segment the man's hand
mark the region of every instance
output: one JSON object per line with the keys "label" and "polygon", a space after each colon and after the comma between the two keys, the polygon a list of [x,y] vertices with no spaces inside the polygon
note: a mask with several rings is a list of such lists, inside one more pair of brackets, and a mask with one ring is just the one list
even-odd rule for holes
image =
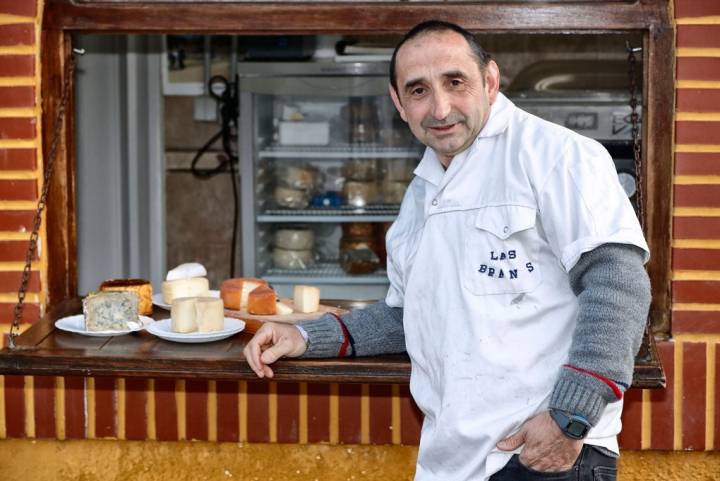
{"label": "man's hand", "polygon": [[268,322],[261,327],[245,347],[243,352],[251,368],[260,378],[265,377],[272,378],[274,374],[269,365],[284,356],[291,357],[297,357],[303,354],[308,346],[299,330],[293,325]]}
{"label": "man's hand", "polygon": [[507,451],[514,450],[524,444],[524,448],[520,451],[519,460],[524,466],[540,472],[560,472],[570,470],[578,457],[583,445],[583,440],[574,440],[565,436],[547,411],[535,416],[526,421],[516,433],[500,441],[497,445],[499,449]]}

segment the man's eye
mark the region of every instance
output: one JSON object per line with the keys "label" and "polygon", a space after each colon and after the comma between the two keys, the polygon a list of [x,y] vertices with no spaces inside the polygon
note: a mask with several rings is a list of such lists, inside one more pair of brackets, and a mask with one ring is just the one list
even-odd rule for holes
{"label": "man's eye", "polygon": [[412,95],[417,96],[422,95],[425,93],[425,89],[422,87],[416,87],[418,88],[414,88],[411,92]]}
{"label": "man's eye", "polygon": [[454,87],[459,87],[463,85],[463,81],[460,79],[452,79],[451,81],[451,85]]}

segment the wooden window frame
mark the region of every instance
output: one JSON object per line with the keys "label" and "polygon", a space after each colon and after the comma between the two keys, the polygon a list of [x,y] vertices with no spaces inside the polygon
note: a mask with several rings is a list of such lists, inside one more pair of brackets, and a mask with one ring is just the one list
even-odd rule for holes
{"label": "wooden window frame", "polygon": [[[645,193],[646,235],[652,256],[648,265],[653,297],[650,313],[654,334],[670,335],[671,226],[672,214],[672,147],[674,96],[674,37],[669,4],[666,0],[608,1],[502,2],[433,2],[345,1],[301,2],[214,0],[197,1],[179,0],[47,0],[43,23],[42,50],[43,146],[46,158],[66,63],[69,59],[72,33],[104,33],[311,34],[326,33],[401,34],[424,19],[435,18],[458,23],[477,33],[607,33],[630,31],[642,33],[644,54],[643,97],[643,171],[640,176]],[[67,109],[48,202],[47,230],[49,257],[48,298],[50,305],[77,295],[77,242],[76,235],[74,99]]]}

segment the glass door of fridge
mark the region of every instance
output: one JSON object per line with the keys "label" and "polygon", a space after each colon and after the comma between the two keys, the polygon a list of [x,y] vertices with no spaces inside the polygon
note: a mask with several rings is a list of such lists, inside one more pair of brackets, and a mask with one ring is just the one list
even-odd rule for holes
{"label": "glass door of fridge", "polygon": [[244,275],[261,277],[271,282],[281,296],[289,296],[295,284],[319,285],[323,298],[367,299],[383,298],[388,287],[385,265],[384,235],[399,211],[400,203],[422,151],[396,112],[387,91],[387,63],[350,64],[303,63],[241,65],[240,123],[242,242]]}

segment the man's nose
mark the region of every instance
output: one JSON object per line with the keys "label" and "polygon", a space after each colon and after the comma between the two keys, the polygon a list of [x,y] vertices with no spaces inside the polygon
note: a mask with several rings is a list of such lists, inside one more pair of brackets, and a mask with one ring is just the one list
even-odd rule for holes
{"label": "man's nose", "polygon": [[443,91],[436,91],[433,98],[433,109],[432,113],[434,118],[438,120],[445,119],[449,115],[451,110],[450,99],[447,93]]}

